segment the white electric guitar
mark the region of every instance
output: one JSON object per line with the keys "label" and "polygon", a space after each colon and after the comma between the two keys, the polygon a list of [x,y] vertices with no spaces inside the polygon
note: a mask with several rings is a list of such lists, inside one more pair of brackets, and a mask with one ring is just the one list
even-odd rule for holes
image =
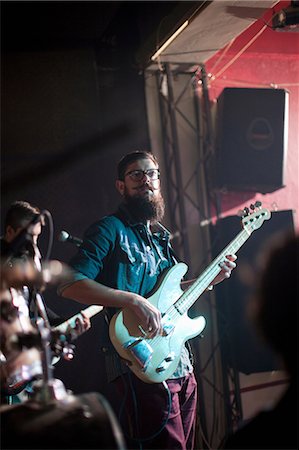
{"label": "white electric guitar", "polygon": [[[73,340],[81,334],[75,332],[76,322],[77,318],[82,318],[82,316],[81,311],[70,318],[66,321],[60,324],[55,327],[51,327],[53,332],[58,332],[62,334],[66,333],[70,330],[74,330],[73,335]],[[83,310],[83,311],[86,316],[86,317],[90,318],[94,316],[103,310],[103,306],[97,305],[91,305]],[[52,364],[54,365],[60,360],[60,356],[53,356],[52,360]]]}
{"label": "white electric guitar", "polygon": [[221,270],[219,263],[223,261],[226,255],[235,254],[255,230],[261,227],[264,221],[270,219],[271,213],[266,209],[259,209],[242,219],[243,229],[184,293],[179,285],[188,268],[185,263],[178,263],[167,271],[153,295],[147,299],[159,309],[162,315],[163,334],[150,339],[146,338],[143,331],[135,320],[135,316],[127,309],[123,309],[112,317],[109,329],[110,338],[117,352],[127,363],[129,367],[138,378],[148,383],[157,383],[162,382],[169,378],[177,368],[183,346],[186,341],[200,334],[205,327],[206,321],[204,317],[200,316],[194,319],[190,319],[187,314],[188,310],[208,287]]}
{"label": "white electric guitar", "polygon": [[[25,349],[21,351],[10,353],[5,356],[2,352],[2,347],[0,352],[1,360],[0,368],[1,370],[1,389],[5,395],[15,395],[22,391],[32,379],[41,377],[43,372],[40,350],[34,346],[33,348]],[[22,331],[33,330],[32,324],[27,316],[21,316],[22,311],[19,308],[19,313],[17,318],[11,325],[10,322],[8,332],[5,336],[7,340],[15,333]],[[80,311],[66,321],[51,329],[52,332],[57,332],[61,334],[66,334],[71,330],[73,340],[81,334],[72,331],[76,326],[76,319],[82,316]],[[90,318],[94,316],[103,310],[103,306],[96,305],[92,305],[83,310],[86,316]],[[60,360],[60,356],[52,356],[52,364],[54,365]],[[15,293],[14,298],[15,304],[17,300]],[[22,295],[20,299],[24,302]]]}

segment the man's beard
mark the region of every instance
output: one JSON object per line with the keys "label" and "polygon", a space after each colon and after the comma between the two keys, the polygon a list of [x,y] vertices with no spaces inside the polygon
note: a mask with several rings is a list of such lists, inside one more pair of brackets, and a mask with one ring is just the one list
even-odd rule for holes
{"label": "man's beard", "polygon": [[165,208],[164,200],[160,192],[158,195],[149,197],[131,196],[125,191],[124,196],[128,208],[132,216],[136,219],[141,222],[145,222],[149,220],[152,224],[158,222],[163,219]]}

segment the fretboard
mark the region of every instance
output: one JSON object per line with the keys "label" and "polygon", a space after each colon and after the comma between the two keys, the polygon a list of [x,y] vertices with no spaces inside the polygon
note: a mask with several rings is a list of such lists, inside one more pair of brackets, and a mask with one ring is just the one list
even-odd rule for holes
{"label": "fretboard", "polygon": [[[62,333],[64,333],[67,331],[68,327],[74,328],[76,323],[76,319],[81,316],[81,313],[77,313],[77,314],[71,317],[71,318],[64,322],[53,328],[54,331],[58,331]],[[97,314],[103,310],[103,306],[97,305],[92,305],[83,310],[85,315],[89,318],[90,318]]]}
{"label": "fretboard", "polygon": [[204,291],[205,291],[221,270],[219,263],[224,260],[226,255],[236,254],[237,252],[250,236],[252,234],[244,228],[233,240],[230,244],[226,246],[223,250],[211,263],[189,288],[184,292],[180,298],[176,301],[174,305],[177,310],[181,314],[186,313]]}

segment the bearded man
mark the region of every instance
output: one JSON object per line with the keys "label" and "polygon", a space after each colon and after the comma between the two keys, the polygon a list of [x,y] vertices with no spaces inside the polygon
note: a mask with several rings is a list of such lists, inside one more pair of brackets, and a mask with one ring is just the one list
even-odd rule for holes
{"label": "bearded man", "polygon": [[[169,233],[160,222],[164,213],[164,202],[160,188],[160,174],[158,162],[151,152],[136,151],[125,155],[118,164],[118,177],[116,187],[123,200],[117,212],[100,220],[89,228],[85,234],[83,243],[70,263],[74,271],[73,283],[61,287],[60,291],[63,296],[87,304],[99,304],[107,307],[108,322],[119,308],[129,312],[144,339],[134,338],[127,342],[126,346],[133,355],[142,372],[146,372],[146,365],[151,358],[151,350],[147,343],[166,334],[160,309],[146,298],[154,289],[161,275],[178,262],[170,244]],[[113,383],[115,397],[118,402],[118,416],[127,440],[128,448],[171,449],[194,449],[195,424],[197,401],[197,386],[188,349],[183,345],[177,367],[166,381],[154,383],[145,383],[130,370],[130,363],[124,361],[112,347],[106,354],[108,382]],[[236,264],[234,255],[228,255],[222,263],[221,271],[212,283],[216,284],[228,277]]]}

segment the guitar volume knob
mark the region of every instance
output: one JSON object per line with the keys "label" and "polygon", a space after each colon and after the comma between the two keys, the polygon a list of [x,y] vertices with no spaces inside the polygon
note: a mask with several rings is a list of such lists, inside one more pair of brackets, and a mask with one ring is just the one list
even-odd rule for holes
{"label": "guitar volume knob", "polygon": [[175,355],[174,352],[171,352],[165,359],[166,362],[171,362],[175,359]]}

